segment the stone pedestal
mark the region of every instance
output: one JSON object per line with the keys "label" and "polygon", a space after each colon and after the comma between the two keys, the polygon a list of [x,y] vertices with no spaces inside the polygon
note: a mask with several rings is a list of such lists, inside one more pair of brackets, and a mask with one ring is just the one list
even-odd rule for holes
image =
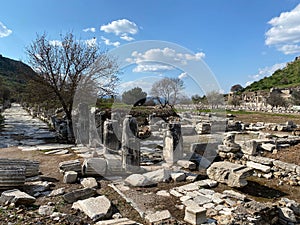
{"label": "stone pedestal", "polygon": [[164,160],[168,163],[172,164],[176,162],[183,157],[183,141],[181,131],[181,124],[179,123],[170,123],[168,126],[168,130],[165,131],[164,137],[163,154]]}
{"label": "stone pedestal", "polygon": [[130,115],[127,115],[123,122],[122,139],[122,164],[124,169],[127,170],[133,167],[139,167],[140,163],[140,142],[137,137],[138,129],[137,120]]}
{"label": "stone pedestal", "polygon": [[185,221],[193,225],[199,225],[206,222],[206,209],[202,207],[196,206],[188,206],[190,207],[186,207],[185,211],[185,215],[184,220]]}

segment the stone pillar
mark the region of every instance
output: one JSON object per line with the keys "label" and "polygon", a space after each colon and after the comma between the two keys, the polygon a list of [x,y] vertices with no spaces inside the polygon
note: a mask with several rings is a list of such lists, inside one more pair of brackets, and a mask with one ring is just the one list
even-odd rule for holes
{"label": "stone pillar", "polygon": [[84,103],[80,103],[78,106],[78,111],[79,115],[77,127],[77,138],[78,144],[88,145],[89,143],[89,121],[90,113],[88,107],[88,105]]}
{"label": "stone pillar", "polygon": [[119,149],[120,149],[121,144],[119,139],[118,136],[119,129],[119,125],[117,120],[111,120],[107,119],[104,123],[103,132],[103,141],[104,145],[107,149],[108,153],[110,153],[117,154]]}
{"label": "stone pillar", "polygon": [[138,129],[137,120],[130,115],[126,115],[126,116],[123,122],[122,141],[122,159],[123,169],[127,170],[131,168],[131,166],[136,167],[140,166],[140,142],[138,138],[137,139]]}
{"label": "stone pillar", "polygon": [[96,109],[97,108],[93,107],[90,112],[89,130],[89,147],[91,148],[95,148],[100,146],[101,144],[101,140],[98,134],[96,124],[96,116],[95,118],[96,113]]}
{"label": "stone pillar", "polygon": [[168,124],[168,128],[166,131],[164,135],[163,154],[164,159],[167,163],[171,163],[172,164],[176,162],[183,157],[183,141],[181,131],[181,124],[179,123],[170,123]]}

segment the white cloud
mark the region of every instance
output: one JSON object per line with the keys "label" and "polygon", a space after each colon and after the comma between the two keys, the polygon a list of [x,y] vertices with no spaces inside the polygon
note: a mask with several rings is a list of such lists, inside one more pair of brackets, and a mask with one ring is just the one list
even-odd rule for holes
{"label": "white cloud", "polygon": [[189,76],[188,75],[186,72],[184,72],[182,73],[178,76],[179,79],[183,79]]}
{"label": "white cloud", "polygon": [[127,41],[131,41],[136,40],[134,38],[127,35],[128,34],[123,34],[120,38]]}
{"label": "white cloud", "polygon": [[62,46],[62,42],[58,40],[50,40],[49,43],[50,45],[55,46]]}
{"label": "white cloud", "polygon": [[150,49],[142,53],[136,51],[132,52],[131,57],[126,59],[129,63],[136,63],[137,67],[134,70],[134,72],[145,72],[149,71],[150,72],[166,70],[170,70],[174,69],[174,67],[182,65],[186,65],[190,61],[198,61],[202,59],[205,55],[202,51],[195,54],[186,54],[176,52],[174,49],[168,48],[159,49],[158,47],[154,49]]}
{"label": "white cloud", "polygon": [[85,32],[94,32],[92,33],[96,32],[96,28],[92,27],[90,28],[86,28],[82,30]]}
{"label": "white cloud", "polygon": [[265,43],[270,46],[274,45],[277,49],[285,54],[291,54],[300,53],[300,4],[290,12],[284,12],[280,14],[280,16],[272,18],[268,23],[272,26],[266,33],[266,38]]}
{"label": "white cloud", "polygon": [[152,87],[153,83],[161,79],[161,77],[156,77],[152,76],[150,77],[146,77],[140,78],[136,80],[125,82],[120,84],[119,87],[119,93],[124,93],[122,92],[127,91],[133,88],[138,87],[143,88],[141,89],[149,94]]}
{"label": "white cloud", "polygon": [[12,32],[12,30],[8,29],[1,21],[0,23],[0,38],[6,37],[10,35]]}
{"label": "white cloud", "polygon": [[120,44],[120,42],[116,41],[118,42],[111,42],[109,39],[102,36],[101,38],[104,42],[105,44],[109,46],[113,46],[118,47]]}
{"label": "white cloud", "polygon": [[165,64],[157,63],[139,63],[133,70],[133,72],[161,72],[169,70],[171,70],[174,68],[171,66],[169,66]]}
{"label": "white cloud", "polygon": [[131,34],[133,35],[137,33],[138,31],[138,26],[133,22],[126,19],[119,19],[121,20],[112,21],[112,22],[105,25],[100,26],[100,30],[105,32],[108,33],[113,33],[118,36],[126,34]]}
{"label": "white cloud", "polygon": [[97,38],[93,38],[91,39],[85,40],[86,45],[90,46],[91,47],[98,45],[97,44]]}
{"label": "white cloud", "polygon": [[247,86],[253,83],[254,82],[259,80],[265,77],[271,76],[276,70],[284,68],[286,65],[286,63],[280,63],[276,64],[272,65],[274,66],[270,66],[262,68],[259,69],[257,74],[249,76],[251,79],[250,81],[246,82],[245,86]]}

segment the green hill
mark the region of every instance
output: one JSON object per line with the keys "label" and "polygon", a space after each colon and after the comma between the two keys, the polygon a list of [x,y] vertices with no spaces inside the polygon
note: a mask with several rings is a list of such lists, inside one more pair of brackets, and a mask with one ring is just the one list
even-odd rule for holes
{"label": "green hill", "polygon": [[31,79],[36,75],[32,68],[20,61],[18,61],[8,58],[4,57],[0,54],[0,94],[3,93],[3,89],[11,91],[10,92],[10,96],[15,99],[17,99],[24,90],[27,82]]}
{"label": "green hill", "polygon": [[273,87],[282,88],[293,87],[300,86],[300,58],[296,56],[296,59],[292,62],[287,64],[285,68],[275,71],[270,77],[266,77],[262,79],[251,84],[244,89],[244,91],[253,91],[264,90],[268,90]]}

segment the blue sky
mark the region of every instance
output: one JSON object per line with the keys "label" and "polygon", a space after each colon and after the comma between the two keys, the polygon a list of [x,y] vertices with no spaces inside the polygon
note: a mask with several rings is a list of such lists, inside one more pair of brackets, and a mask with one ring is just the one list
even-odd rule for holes
{"label": "blue sky", "polygon": [[0,25],[0,52],[3,56],[27,62],[25,48],[35,39],[36,35],[46,32],[51,40],[59,40],[59,35],[72,31],[80,39],[99,44],[102,49],[109,50],[137,41],[154,40],[171,42],[189,50],[190,54],[183,57],[176,50],[169,47],[155,47],[141,51],[137,51],[131,58],[134,65],[128,66],[121,77],[122,87],[127,88],[139,85],[146,89],[151,82],[163,76],[178,76],[184,80],[187,95],[197,94],[197,84],[193,83],[186,72],[178,69],[170,69],[168,65],[139,63],[139,59],[146,59],[150,57],[165,57],[175,56],[186,61],[204,61],[212,71],[220,85],[221,90],[228,92],[231,86],[238,83],[244,86],[248,83],[271,74],[275,70],[284,66],[286,62],[291,61],[300,54],[300,0],[224,0],[153,0],[149,1],[133,0],[120,1],[112,0],[58,0],[11,0],[1,2]]}

